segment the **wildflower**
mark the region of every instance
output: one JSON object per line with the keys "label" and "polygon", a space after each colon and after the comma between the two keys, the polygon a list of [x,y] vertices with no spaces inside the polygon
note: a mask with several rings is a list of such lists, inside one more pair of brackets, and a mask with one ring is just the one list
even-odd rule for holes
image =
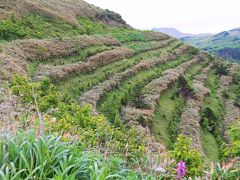
{"label": "wildflower", "polygon": [[186,174],[186,169],[185,162],[184,161],[180,161],[178,162],[177,173],[177,177],[178,179],[182,179]]}

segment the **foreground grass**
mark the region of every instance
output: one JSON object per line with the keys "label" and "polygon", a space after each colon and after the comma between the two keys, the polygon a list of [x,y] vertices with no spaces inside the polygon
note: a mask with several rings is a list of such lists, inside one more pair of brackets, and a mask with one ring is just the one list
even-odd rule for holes
{"label": "foreground grass", "polygon": [[28,134],[19,134],[16,136],[11,136],[3,137],[0,141],[0,179],[4,180],[33,179],[56,179],[60,180],[69,179],[67,180],[81,179],[85,180],[90,179],[139,179],[140,177],[138,173],[127,168],[125,160],[117,156],[105,157],[95,149],[86,151],[82,149],[79,143],[73,142],[63,142],[61,136],[45,135],[40,137],[36,137],[33,132]]}

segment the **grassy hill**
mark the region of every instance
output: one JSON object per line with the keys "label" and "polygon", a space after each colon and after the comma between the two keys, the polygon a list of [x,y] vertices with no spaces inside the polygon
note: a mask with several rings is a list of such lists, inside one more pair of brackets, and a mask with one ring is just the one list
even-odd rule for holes
{"label": "grassy hill", "polygon": [[[0,178],[5,179],[28,179],[32,178],[49,179],[152,179],[194,177],[216,178],[220,177],[233,179],[239,176],[238,168],[239,144],[239,119],[240,115],[239,102],[239,88],[240,66],[210,55],[165,34],[151,31],[143,31],[135,29],[126,24],[119,14],[90,5],[80,0],[69,1],[43,0],[34,1],[26,0],[5,0],[0,2],[0,123],[1,127],[0,154]],[[186,173],[182,172],[176,167],[184,160]],[[217,165],[208,166],[211,161]],[[233,126],[232,131],[227,130]]]}
{"label": "grassy hill", "polygon": [[226,59],[235,62],[239,62],[240,60],[240,47],[239,42],[240,44],[240,37],[239,39],[240,33],[240,28],[238,28],[231,30],[222,32],[215,35],[208,36],[202,37],[190,37],[182,38],[183,41],[190,44],[195,46],[203,50],[208,52]]}

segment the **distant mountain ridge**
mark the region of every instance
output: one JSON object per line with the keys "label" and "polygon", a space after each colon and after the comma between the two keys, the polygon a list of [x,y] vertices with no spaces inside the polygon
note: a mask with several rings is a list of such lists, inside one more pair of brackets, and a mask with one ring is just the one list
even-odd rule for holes
{"label": "distant mountain ridge", "polygon": [[198,36],[196,37],[208,36],[212,34],[204,34],[206,33],[201,34],[197,34],[185,33],[180,31],[175,28],[154,28],[151,30],[164,33],[169,35],[173,37],[180,38],[189,37],[193,37]]}
{"label": "distant mountain ridge", "polygon": [[193,35],[188,33],[184,33],[174,28],[154,28],[151,30],[164,33],[169,35],[173,37],[180,38],[191,36],[193,36]]}

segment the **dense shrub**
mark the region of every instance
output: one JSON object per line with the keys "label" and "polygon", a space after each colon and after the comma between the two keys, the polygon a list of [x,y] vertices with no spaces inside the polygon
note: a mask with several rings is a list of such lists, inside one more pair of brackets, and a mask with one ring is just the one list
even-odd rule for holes
{"label": "dense shrub", "polygon": [[23,100],[26,104],[31,103],[35,103],[35,99],[37,100],[39,107],[40,111],[45,112],[47,112],[47,110],[56,108],[58,106],[60,99],[59,92],[58,94],[56,87],[53,85],[49,83],[51,82],[47,79],[43,80],[39,83],[29,83],[28,79],[20,76],[14,76],[12,79],[11,83],[11,87],[15,95],[21,96]]}
{"label": "dense shrub", "polygon": [[9,40],[18,39],[26,37],[27,33],[27,31],[22,24],[13,17],[13,18],[5,20],[1,20],[0,23],[0,39],[3,40]]}
{"label": "dense shrub", "polygon": [[55,86],[50,83],[47,79],[43,80],[39,83],[34,82],[30,83],[27,78],[20,76],[14,76],[11,83],[11,87],[14,93],[15,94],[23,98],[25,104],[29,105],[30,104],[34,107],[38,106],[39,110],[44,114],[45,132],[57,132],[63,134],[66,140],[71,139],[74,135],[85,147],[98,147],[104,151],[107,146],[111,151],[119,153],[124,156],[127,151],[128,153],[127,157],[142,156],[145,151],[145,137],[139,136],[136,130],[132,128],[127,129],[123,127],[117,127],[115,128],[110,125],[104,116],[101,115],[97,116],[92,116],[92,108],[89,106],[84,106],[82,107],[75,103],[70,104],[63,101]]}
{"label": "dense shrub", "polygon": [[215,70],[216,74],[221,75],[228,75],[229,74],[228,65],[226,64],[220,64],[218,65],[217,65]]}
{"label": "dense shrub", "polygon": [[109,30],[109,34],[113,36],[115,38],[122,42],[137,41],[145,41],[146,39],[146,37],[142,31],[136,30],[131,28],[121,27],[113,27]]}
{"label": "dense shrub", "polygon": [[201,112],[202,121],[201,122],[202,127],[203,127],[209,131],[213,133],[215,132],[220,123],[218,120],[219,119],[215,113],[210,107],[205,107],[207,108],[204,108]]}
{"label": "dense shrub", "polygon": [[198,177],[203,175],[203,160],[201,154],[195,149],[191,149],[191,138],[186,138],[184,135],[180,134],[177,139],[176,144],[175,142],[173,151],[170,152],[172,157],[177,161],[175,162],[184,161],[186,164],[186,169],[187,177]]}
{"label": "dense shrub", "polygon": [[190,54],[195,55],[199,54],[200,50],[198,48],[190,47],[188,51]]}
{"label": "dense shrub", "polygon": [[91,34],[97,34],[104,33],[104,30],[107,28],[103,25],[105,24],[100,23],[88,18],[89,17],[80,17],[82,18],[78,18],[78,20],[83,30],[83,33],[86,34],[90,35]]}
{"label": "dense shrub", "polygon": [[222,96],[227,99],[229,98],[229,95],[227,91],[225,90],[223,91],[222,92]]}
{"label": "dense shrub", "polygon": [[193,95],[193,89],[192,85],[189,80],[185,78],[185,77],[181,75],[178,80],[179,87],[180,91],[178,92],[180,93],[185,97],[189,97]]}
{"label": "dense shrub", "polygon": [[231,92],[233,96],[232,97],[234,101],[234,105],[237,105],[235,106],[240,107],[240,73],[234,73],[233,76],[233,83],[235,84],[233,84]]}
{"label": "dense shrub", "polygon": [[234,73],[233,76],[233,83],[236,84],[240,84],[240,73]]}
{"label": "dense shrub", "polygon": [[53,37],[58,38],[68,36],[74,36],[85,33],[84,32],[84,30],[80,28],[77,28],[61,21],[59,19],[44,17],[34,14],[27,14],[29,15],[25,15],[22,19],[17,19],[13,18],[5,20],[0,21],[0,39],[9,40],[7,41],[26,37],[28,38],[32,38],[32,37],[36,38]]}
{"label": "dense shrub", "polygon": [[203,128],[210,132],[215,136],[219,143],[221,142],[222,138],[222,120],[221,115],[217,114],[212,108],[207,106],[203,109],[202,109],[200,113],[201,115],[201,121],[200,123]]}
{"label": "dense shrub", "polygon": [[176,141],[177,137],[177,130],[179,126],[179,124],[181,120],[180,115],[181,117],[182,112],[184,111],[185,103],[183,99],[181,98],[177,98],[179,99],[175,100],[176,103],[175,110],[172,115],[172,117],[169,122],[168,128],[168,132],[170,136],[171,143],[172,143],[171,145]]}

